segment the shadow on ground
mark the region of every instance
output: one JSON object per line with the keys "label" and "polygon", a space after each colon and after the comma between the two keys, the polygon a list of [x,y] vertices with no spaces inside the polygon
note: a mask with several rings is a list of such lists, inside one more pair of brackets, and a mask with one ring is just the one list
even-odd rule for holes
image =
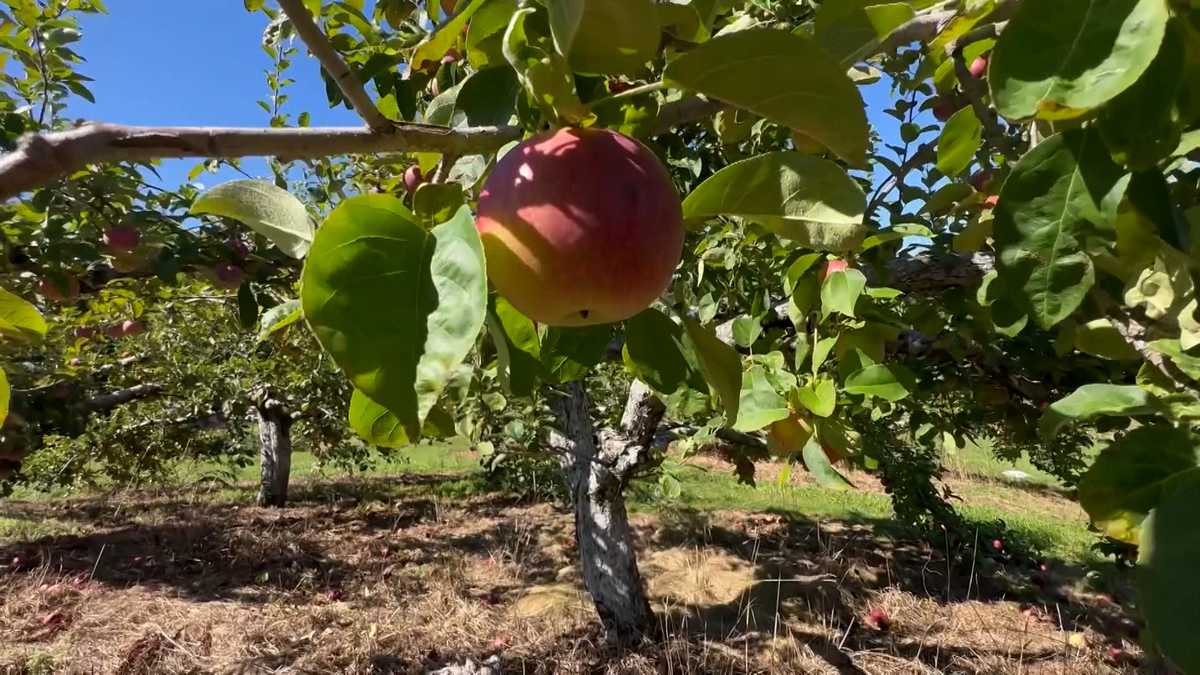
{"label": "shadow on ground", "polygon": [[[72,628],[86,625],[90,604],[137,590],[139,602],[169,598],[181,624],[175,634],[131,624],[127,633],[107,636],[114,646],[111,666],[130,672],[282,668],[352,672],[412,672],[450,662],[496,655],[515,672],[658,672],[683,663],[694,672],[822,671],[844,673],[908,671],[1003,672],[1020,664],[1044,664],[1050,672],[1105,672],[1104,647],[1138,631],[1121,606],[1127,595],[1082,593],[1085,569],[967,545],[952,555],[883,521],[818,522],[787,513],[705,513],[677,509],[635,518],[644,570],[661,617],[664,639],[639,651],[617,654],[606,648],[586,603],[519,612],[531,590],[577,587],[570,515],[562,509],[494,494],[444,500],[461,487],[461,475],[343,481],[308,481],[295,486],[290,509],[261,509],[239,501],[219,503],[199,492],[162,496],[0,503],[0,518],[74,522],[87,531],[26,541],[0,541],[0,609],[10,613],[7,629],[0,628],[0,644],[16,645],[17,653],[0,652],[0,664],[44,649],[69,665],[88,637]],[[42,598],[47,579],[80,579],[94,594],[77,593],[68,623],[48,637],[38,625],[51,605]],[[337,649],[294,640],[295,635],[325,635],[343,641]],[[226,619],[198,618],[196,603],[218,603]],[[289,626],[278,634],[255,626],[270,620]],[[38,595],[25,615],[17,598],[22,594]],[[1083,635],[1084,646],[1067,644],[1073,634]],[[215,635],[228,622],[231,637]]]}

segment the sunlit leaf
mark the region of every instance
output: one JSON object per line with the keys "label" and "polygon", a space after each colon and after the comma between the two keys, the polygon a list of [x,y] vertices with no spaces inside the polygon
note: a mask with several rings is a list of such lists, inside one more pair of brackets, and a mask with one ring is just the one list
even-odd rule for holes
{"label": "sunlit leaf", "polygon": [[191,214],[208,214],[231,218],[244,224],[268,239],[287,255],[296,258],[303,258],[307,253],[314,237],[312,223],[304,206],[296,197],[268,182],[255,180],[239,180],[222,184],[200,195],[193,204]]}

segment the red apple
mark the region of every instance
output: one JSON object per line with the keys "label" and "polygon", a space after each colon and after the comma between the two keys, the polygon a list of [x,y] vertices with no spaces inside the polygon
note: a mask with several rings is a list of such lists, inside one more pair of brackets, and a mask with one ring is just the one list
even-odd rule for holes
{"label": "red apple", "polygon": [[953,101],[945,98],[940,98],[931,108],[934,117],[939,121],[945,122],[957,112],[958,108]]}
{"label": "red apple", "polygon": [[146,330],[144,322],[137,320],[131,320],[127,319],[117,324],[110,325],[105,331],[108,336],[115,339],[134,336],[142,333]]}
{"label": "red apple", "polygon": [[970,182],[974,189],[980,192],[986,192],[989,185],[992,179],[992,173],[988,170],[981,170],[973,175],[970,180]]}
{"label": "red apple", "polygon": [[1004,551],[1004,544],[1003,540],[999,539],[994,539],[991,543],[992,548],[997,551]]}
{"label": "red apple", "polygon": [[821,269],[818,277],[820,282],[824,282],[831,274],[845,270],[850,267],[848,261],[841,259],[833,259],[826,262]]}
{"label": "red apple", "polygon": [[128,253],[134,251],[138,246],[140,242],[140,233],[138,230],[128,226],[115,226],[108,229],[103,236],[103,242],[109,251],[115,253]]}
{"label": "red apple", "polygon": [[879,631],[887,631],[890,626],[890,618],[883,609],[877,608],[870,611],[864,621],[867,626]]}
{"label": "red apple", "polygon": [[69,274],[57,279],[45,278],[40,279],[38,285],[38,293],[48,300],[54,302],[60,302],[73,300],[78,297],[80,288],[78,279]]}
{"label": "red apple", "polygon": [[999,195],[993,195],[989,195],[985,198],[984,203],[985,207],[994,209],[998,205],[999,199]]}
{"label": "red apple", "polygon": [[96,328],[89,326],[81,326],[74,329],[73,334],[76,339],[90,339],[96,335]]}
{"label": "red apple", "polygon": [[608,89],[611,94],[618,94],[631,89],[634,85],[629,82],[614,78],[609,80],[608,81]]}
{"label": "red apple", "polygon": [[249,254],[249,248],[245,242],[239,237],[231,237],[226,244],[232,256],[238,260],[244,260]]}
{"label": "red apple", "polygon": [[440,6],[445,16],[452,16],[457,6],[457,0],[440,0]]}
{"label": "red apple", "polygon": [[406,169],[403,178],[406,189],[409,193],[413,193],[426,180],[421,172],[419,165],[412,165]]}
{"label": "red apple", "polygon": [[489,278],[500,293],[529,318],[549,325],[578,326],[622,321],[645,309],[666,290],[681,256],[684,233],[679,197],[666,170],[651,151],[636,140],[609,130],[567,128],[536,135],[513,149],[499,161],[480,193],[476,224],[487,256]]}
{"label": "red apple", "polygon": [[244,275],[242,268],[229,263],[223,263],[216,266],[213,271],[214,278],[217,285],[223,288],[231,289],[236,288],[241,285]]}
{"label": "red apple", "polygon": [[1108,659],[1114,662],[1119,662],[1123,660],[1125,653],[1122,648],[1115,646],[1110,646],[1107,651]]}
{"label": "red apple", "polygon": [[969,66],[969,71],[973,78],[981,78],[985,76],[988,66],[988,59],[983,56],[978,56]]}

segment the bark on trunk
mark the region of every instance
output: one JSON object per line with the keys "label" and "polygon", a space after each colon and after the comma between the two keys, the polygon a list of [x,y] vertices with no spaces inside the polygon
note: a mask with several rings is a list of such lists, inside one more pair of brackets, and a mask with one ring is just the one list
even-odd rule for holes
{"label": "bark on trunk", "polygon": [[635,469],[643,463],[664,409],[661,402],[641,382],[635,382],[623,420],[623,433],[605,431],[596,437],[590,416],[590,402],[583,384],[577,381],[568,385],[566,393],[554,402],[562,430],[552,434],[551,443],[559,450],[565,479],[573,502],[576,535],[583,580],[610,640],[622,645],[633,645],[654,633],[655,621],[639,571],[625,504],[624,491]]}
{"label": "bark on trunk", "polygon": [[253,405],[259,428],[260,452],[260,488],[256,502],[261,506],[284,507],[287,501],[292,446],[290,432],[293,420],[283,404],[266,393]]}

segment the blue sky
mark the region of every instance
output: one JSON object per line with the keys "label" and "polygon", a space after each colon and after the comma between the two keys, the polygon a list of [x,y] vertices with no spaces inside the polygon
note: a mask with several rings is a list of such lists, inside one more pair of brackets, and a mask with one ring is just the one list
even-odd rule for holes
{"label": "blue sky", "polygon": [[[90,84],[97,103],[76,100],[68,111],[71,116],[96,121],[146,125],[267,126],[269,116],[254,102],[268,95],[264,72],[272,63],[260,47],[261,35],[267,21],[265,15],[246,12],[237,0],[120,0],[109,3],[110,14],[85,16],[82,25],[84,37],[77,49],[87,61],[79,70],[96,81]],[[289,74],[297,83],[288,89],[287,111],[294,115],[307,110],[312,116],[312,126],[361,124],[351,110],[328,108],[317,63],[301,49]],[[887,138],[898,138],[898,122],[880,112],[890,99],[887,85],[882,83],[863,88],[871,122]],[[179,185],[199,160],[165,160],[160,170],[163,186]],[[218,174],[204,174],[198,181],[211,185],[240,176],[228,169]],[[249,159],[243,163],[246,171],[257,176],[266,174],[264,161]]]}

